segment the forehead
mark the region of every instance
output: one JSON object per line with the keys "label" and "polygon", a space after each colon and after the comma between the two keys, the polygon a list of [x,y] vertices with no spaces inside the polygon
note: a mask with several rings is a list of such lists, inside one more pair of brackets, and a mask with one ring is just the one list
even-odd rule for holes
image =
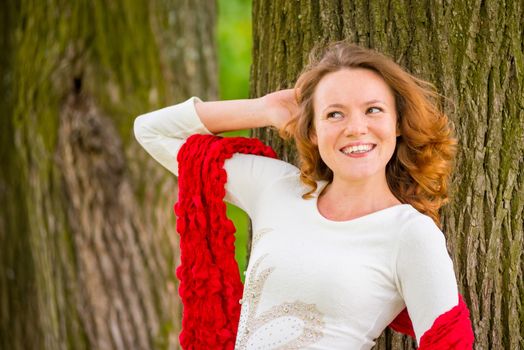
{"label": "forehead", "polygon": [[393,91],[379,74],[371,70],[362,68],[357,68],[353,69],[344,69],[325,75],[318,84],[315,90],[313,98],[315,111],[319,111],[331,104],[337,103],[347,105],[365,103],[372,100],[381,100],[393,106],[395,101]]}

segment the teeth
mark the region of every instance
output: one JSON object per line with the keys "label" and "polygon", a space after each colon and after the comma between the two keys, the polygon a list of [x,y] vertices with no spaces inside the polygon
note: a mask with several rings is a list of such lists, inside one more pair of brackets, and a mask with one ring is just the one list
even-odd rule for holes
{"label": "teeth", "polygon": [[368,151],[372,149],[373,147],[373,145],[369,144],[365,145],[362,145],[346,147],[347,148],[342,149],[342,152],[345,154],[356,153],[363,153]]}

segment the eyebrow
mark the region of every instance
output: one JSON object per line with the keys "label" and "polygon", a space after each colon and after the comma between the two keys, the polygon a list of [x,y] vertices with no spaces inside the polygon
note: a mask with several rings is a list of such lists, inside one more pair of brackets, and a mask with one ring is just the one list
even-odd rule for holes
{"label": "eyebrow", "polygon": [[370,100],[364,103],[365,104],[381,103],[387,106],[388,105],[385,101],[377,99],[373,99],[371,100]]}
{"label": "eyebrow", "polygon": [[337,104],[331,104],[327,106],[327,107],[323,109],[322,113],[324,112],[328,109],[333,107],[340,108],[345,108],[345,106],[341,104],[335,103]]}
{"label": "eyebrow", "polygon": [[[363,103],[362,105],[368,105],[376,103],[381,103],[387,106],[389,105],[385,102],[385,101],[377,99],[373,99]],[[338,108],[343,108],[347,107],[342,104],[336,103],[335,104],[331,104],[327,106],[327,107],[323,109],[322,113],[326,111],[327,109],[335,107]]]}

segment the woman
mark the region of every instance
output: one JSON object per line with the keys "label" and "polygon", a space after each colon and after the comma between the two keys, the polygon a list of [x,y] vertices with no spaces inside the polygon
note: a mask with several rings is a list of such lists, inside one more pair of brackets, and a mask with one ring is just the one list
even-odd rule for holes
{"label": "woman", "polygon": [[224,164],[227,175],[226,200],[245,210],[253,221],[253,244],[247,273],[235,349],[305,348],[312,349],[369,349],[375,345],[374,341],[402,310],[407,306],[418,344],[437,318],[458,304],[458,290],[452,262],[447,252],[444,235],[439,228],[439,209],[447,199],[447,185],[455,149],[447,118],[436,106],[436,95],[429,85],[408,74],[391,60],[376,52],[343,42],[337,42],[311,55],[310,63],[300,76],[294,89],[278,91],[256,99],[208,102],[193,97],[183,103],[140,116],[135,120],[135,134],[142,146],[159,162],[177,175],[177,153],[187,137],[195,133],[214,134],[226,131],[271,126],[294,138],[300,158],[300,168],[282,161],[253,155],[236,154]]}

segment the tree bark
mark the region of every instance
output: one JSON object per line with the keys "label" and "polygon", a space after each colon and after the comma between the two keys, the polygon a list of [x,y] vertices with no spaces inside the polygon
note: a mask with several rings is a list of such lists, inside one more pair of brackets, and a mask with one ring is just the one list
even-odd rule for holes
{"label": "tree bark", "polygon": [[[292,86],[314,44],[344,39],[384,52],[417,76],[433,82],[441,93],[454,101],[445,108],[454,123],[460,147],[451,189],[453,199],[443,210],[444,229],[458,279],[459,289],[469,307],[476,340],[475,349],[511,349],[524,348],[524,309],[523,250],[524,164],[523,160],[524,134],[524,2],[520,0],[502,2],[493,0],[481,1],[350,1],[287,1],[279,0],[267,1],[255,0],[253,6],[253,24],[254,42],[251,96],[259,96],[276,89]],[[414,341],[387,330],[377,341],[376,349],[414,349]],[[282,142],[272,130],[256,130],[255,135],[276,148],[282,158],[295,162],[294,150]]]}
{"label": "tree bark", "polygon": [[0,349],[178,349],[181,309],[174,266],[178,259],[178,236],[172,207],[176,200],[175,178],[146,154],[133,139],[132,122],[137,115],[183,100],[190,92],[209,99],[217,98],[216,53],[214,39],[215,1],[100,1],[2,1],[0,8],[0,71],[2,124],[0,128],[0,199],[3,208],[0,212]]}

